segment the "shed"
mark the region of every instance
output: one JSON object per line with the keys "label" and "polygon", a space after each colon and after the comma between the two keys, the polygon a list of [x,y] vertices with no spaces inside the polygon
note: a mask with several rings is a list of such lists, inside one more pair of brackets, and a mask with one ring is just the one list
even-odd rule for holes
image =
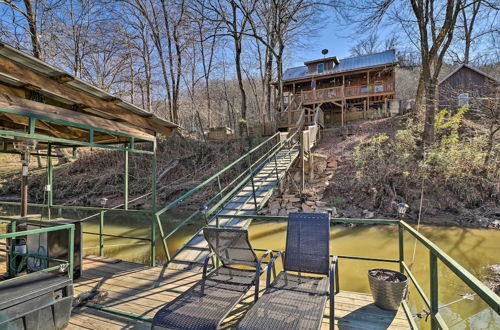
{"label": "shed", "polygon": [[468,106],[476,108],[489,104],[493,102],[498,102],[499,94],[499,88],[500,84],[498,79],[483,72],[478,69],[466,64],[462,64],[450,73],[440,81],[438,86],[439,94],[439,104],[440,108],[455,109],[462,106]]}

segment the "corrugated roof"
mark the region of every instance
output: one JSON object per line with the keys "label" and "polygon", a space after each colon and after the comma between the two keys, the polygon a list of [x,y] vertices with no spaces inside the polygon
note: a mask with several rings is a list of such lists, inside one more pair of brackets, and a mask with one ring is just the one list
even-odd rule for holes
{"label": "corrugated roof", "polygon": [[[146,110],[128,102],[124,101],[105,91],[69,74],[65,71],[36,58],[0,41],[0,55],[5,57],[28,68],[33,71],[52,79],[63,76],[70,78],[62,84],[70,86],[77,91],[85,93],[102,100],[116,100],[116,105],[121,108],[165,127],[173,129],[179,128],[179,126]],[[5,73],[1,73],[1,80],[15,84],[17,80]]]}
{"label": "corrugated roof", "polygon": [[296,67],[287,69],[284,73],[283,78],[285,80],[292,80],[328,75],[370,67],[397,63],[395,52],[395,50],[389,50],[384,52],[362,56],[340,59],[340,63],[333,68],[333,70],[327,71],[321,74],[308,74],[307,70],[307,66]]}

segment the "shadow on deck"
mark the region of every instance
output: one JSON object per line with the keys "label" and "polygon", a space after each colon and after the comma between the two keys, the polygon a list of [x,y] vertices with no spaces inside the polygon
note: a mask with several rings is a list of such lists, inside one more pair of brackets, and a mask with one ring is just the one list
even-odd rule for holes
{"label": "shadow on deck", "polygon": [[[106,296],[98,304],[147,317],[153,317],[156,312],[167,303],[174,299],[201,278],[200,274],[195,272],[175,270],[159,267],[151,267],[122,261],[114,264],[92,260],[84,260],[84,276],[74,282],[75,295],[94,289],[108,292]],[[408,329],[411,328],[401,307],[397,312],[384,311],[374,305],[370,294],[341,291],[336,297],[335,301],[336,317],[335,322],[338,329]],[[150,323],[124,317],[87,307],[74,308],[68,329],[150,329]],[[244,299],[231,313],[222,325],[222,329],[230,329],[235,327],[254,302],[252,289]],[[326,309],[322,329],[329,329],[328,308]]]}

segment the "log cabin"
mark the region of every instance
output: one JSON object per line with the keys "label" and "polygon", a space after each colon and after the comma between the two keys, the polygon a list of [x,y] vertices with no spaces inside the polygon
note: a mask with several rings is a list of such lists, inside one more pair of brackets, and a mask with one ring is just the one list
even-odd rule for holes
{"label": "log cabin", "polygon": [[476,111],[486,107],[498,106],[498,102],[500,95],[500,84],[499,80],[467,64],[462,64],[446,76],[440,81],[438,86],[439,94],[439,108],[453,110],[463,106],[469,106],[472,110]]}
{"label": "log cabin", "polygon": [[390,112],[398,112],[398,106],[395,100],[395,69],[398,64],[394,49],[379,53],[342,59],[334,56],[304,62],[304,66],[290,68],[285,71],[283,77],[283,106],[278,116],[278,127],[281,131],[295,127],[300,112],[304,109],[306,113],[306,122],[314,117],[314,113],[318,110],[324,112],[324,119],[320,124],[324,126],[344,126],[349,120],[377,118],[390,115]]}

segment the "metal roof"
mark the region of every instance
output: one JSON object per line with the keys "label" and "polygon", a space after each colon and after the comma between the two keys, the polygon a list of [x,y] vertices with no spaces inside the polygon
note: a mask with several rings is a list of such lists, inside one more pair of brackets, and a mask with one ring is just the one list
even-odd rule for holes
{"label": "metal roof", "polygon": [[[124,101],[109,93],[82,80],[69,74],[65,71],[34,57],[12,47],[0,41],[0,55],[5,57],[28,68],[33,71],[49,78],[56,79],[59,77],[69,78],[62,84],[67,85],[76,90],[90,95],[103,100],[116,100],[115,103],[117,106],[165,127],[174,129],[179,127],[179,126],[131,103]],[[5,72],[0,75],[1,80],[17,86],[15,77],[10,77]]]}
{"label": "metal roof", "polygon": [[[395,50],[389,50],[379,53],[342,59],[341,58],[339,64],[334,66],[333,70],[327,71],[320,74],[316,73],[308,75],[307,66],[296,67],[287,69],[284,73],[283,78],[285,80],[292,80],[329,75],[350,71],[371,67],[397,63],[395,52]],[[305,63],[312,62],[310,61]]]}
{"label": "metal roof", "polygon": [[456,73],[461,69],[464,68],[464,67],[469,69],[492,80],[496,83],[499,84],[500,82],[499,80],[492,76],[483,72],[478,69],[467,64],[463,64],[459,66],[447,75],[438,83],[440,84],[444,82],[444,81],[448,79]]}

